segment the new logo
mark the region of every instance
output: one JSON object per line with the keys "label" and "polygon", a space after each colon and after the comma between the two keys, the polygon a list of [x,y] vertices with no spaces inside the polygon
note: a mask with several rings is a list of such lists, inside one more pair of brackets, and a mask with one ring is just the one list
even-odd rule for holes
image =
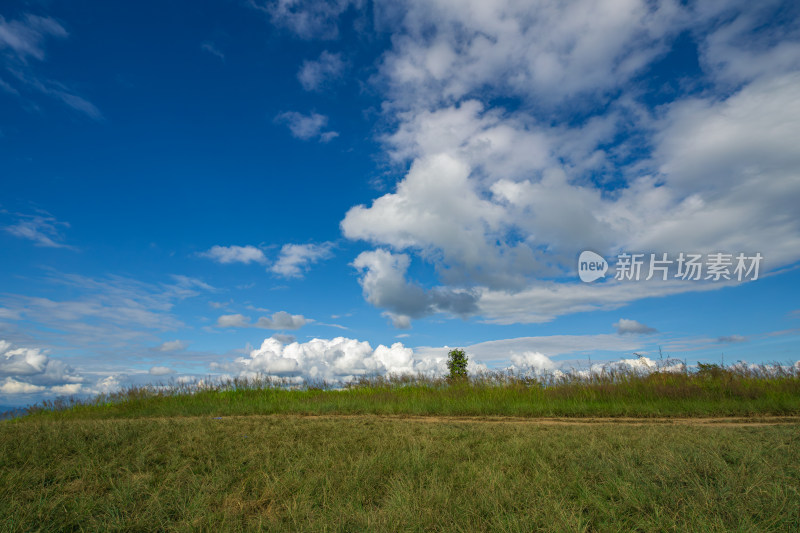
{"label": "new logo", "polygon": [[588,250],[582,252],[579,257],[578,264],[578,273],[581,281],[588,283],[592,282],[602,277],[604,277],[608,269],[608,263],[603,257],[596,253]]}

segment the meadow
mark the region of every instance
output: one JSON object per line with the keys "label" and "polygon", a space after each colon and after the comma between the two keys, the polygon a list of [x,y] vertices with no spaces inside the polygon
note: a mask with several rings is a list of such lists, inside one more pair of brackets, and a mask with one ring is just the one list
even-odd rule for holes
{"label": "meadow", "polygon": [[271,379],[137,388],[91,399],[54,402],[32,410],[27,416],[0,423],[0,523],[6,531],[122,530],[127,531],[631,531],[788,531],[800,529],[800,377],[793,367],[725,368],[707,365],[694,372],[608,372],[596,375],[530,377],[494,374],[456,381],[404,377],[365,379],[344,388],[307,384],[296,389]]}

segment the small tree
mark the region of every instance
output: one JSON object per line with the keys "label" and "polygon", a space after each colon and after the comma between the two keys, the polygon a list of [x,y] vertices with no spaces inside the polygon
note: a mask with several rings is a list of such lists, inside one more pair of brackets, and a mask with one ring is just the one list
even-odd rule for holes
{"label": "small tree", "polygon": [[468,358],[463,350],[458,349],[454,349],[449,352],[447,365],[449,370],[449,379],[466,379],[467,375],[467,366]]}

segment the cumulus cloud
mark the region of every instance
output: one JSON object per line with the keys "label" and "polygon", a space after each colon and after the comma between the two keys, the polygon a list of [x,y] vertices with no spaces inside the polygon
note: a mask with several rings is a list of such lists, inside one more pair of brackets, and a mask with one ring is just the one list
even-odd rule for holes
{"label": "cumulus cloud", "polygon": [[418,285],[407,282],[405,276],[411,259],[405,254],[393,254],[385,250],[380,249],[374,251],[362,252],[352,264],[363,273],[359,280],[366,299],[377,307],[387,309],[386,314],[392,321],[395,327],[405,329],[409,328],[411,319],[426,316],[436,312],[447,312],[459,316],[467,316],[476,311],[476,295],[470,291],[438,287],[427,291]]}
{"label": "cumulus cloud", "polygon": [[687,15],[677,2],[665,1],[656,3],[634,0],[613,4],[591,0],[564,2],[553,0],[535,3],[506,0],[487,2],[477,0],[455,3],[444,0],[410,0],[403,3],[403,13],[394,37],[395,47],[383,57],[382,74],[390,85],[393,101],[405,107],[429,106],[456,101],[475,92],[488,89],[495,94],[507,94],[551,106],[581,95],[601,97],[621,86],[667,50],[667,39],[684,26]]}
{"label": "cumulus cloud", "polygon": [[118,376],[110,375],[100,380],[96,383],[92,392],[96,393],[105,394],[117,392],[121,389],[122,385]]}
{"label": "cumulus cloud", "polygon": [[[798,143],[800,139],[800,106],[795,94],[800,83],[800,61],[793,52],[800,42],[800,30],[782,21],[777,4],[737,4],[721,8],[667,1],[627,0],[623,6],[585,0],[570,3],[407,1],[384,22],[393,34],[393,46],[382,58],[379,81],[387,96],[383,108],[397,128],[382,138],[388,156],[404,173],[393,191],[349,210],[340,225],[346,238],[365,241],[391,255],[380,275],[362,276],[365,298],[402,325],[438,310],[429,303],[430,289],[405,278],[411,256],[434,265],[444,288],[474,294],[472,312],[496,323],[542,322],[567,313],[620,307],[641,298],[715,289],[731,285],[681,282],[579,284],[575,276],[575,258],[582,249],[598,250],[608,258],[622,251],[678,254],[690,251],[763,254],[763,271],[773,271],[800,260],[800,219],[793,214],[800,198]],[[649,89],[631,81],[643,75],[671,50],[676,36],[690,31],[699,49],[701,93],[688,85],[657,97],[667,101],[655,109],[644,97]],[[497,96],[515,100],[506,110],[493,104]],[[364,258],[353,265],[363,272],[367,271]]]}
{"label": "cumulus cloud", "polygon": [[12,378],[8,377],[0,384],[0,393],[9,395],[37,393],[45,390],[45,387],[39,386],[24,382],[18,381]]}
{"label": "cumulus cloud", "polygon": [[0,387],[0,392],[4,394],[29,394],[43,392],[48,392],[56,394],[73,394],[78,392],[81,388],[84,378],[68,365],[61,360],[50,358],[46,352],[38,348],[19,347],[15,348],[10,342],[0,339],[0,376],[5,378]]}
{"label": "cumulus cloud", "polygon": [[515,353],[511,354],[510,359],[512,364],[509,368],[515,371],[528,373],[547,372],[554,370],[557,366],[549,357],[539,352],[528,351],[519,354]]}
{"label": "cumulus cloud", "polygon": [[[231,362],[212,363],[211,369],[245,377],[268,376],[284,378],[292,382],[307,380],[325,380],[331,383],[346,382],[360,376],[398,374],[419,374],[431,377],[445,376],[448,372],[446,363],[450,347],[425,347],[412,349],[398,342],[390,346],[380,345],[373,349],[368,342],[342,337],[331,339],[314,339],[305,343],[289,342],[274,337],[265,339],[260,347]],[[610,335],[595,335],[577,336],[562,335],[556,336],[530,337],[487,342],[463,347],[469,357],[468,372],[472,375],[487,371],[491,367],[500,370],[536,375],[551,373],[573,372],[572,361],[557,362],[552,357],[583,353],[614,352],[630,353],[640,347],[640,343],[634,339]],[[646,357],[614,359],[593,365],[591,370],[584,368],[583,372],[600,372],[604,369],[614,368],[638,371],[653,371],[659,365]]]}
{"label": "cumulus cloud", "polygon": [[274,338],[267,338],[258,349],[251,351],[248,357],[241,357],[228,365],[216,365],[215,368],[234,371],[246,376],[267,375],[298,380],[306,379],[310,380],[347,381],[357,376],[370,375],[431,373],[444,371],[446,367],[444,358],[433,358],[425,360],[415,360],[413,350],[405,347],[400,343],[396,343],[389,347],[380,345],[373,350],[369,343],[342,337],[331,339],[314,339],[305,343],[294,343],[286,344]]}
{"label": "cumulus cloud", "polygon": [[260,317],[255,323],[251,323],[249,318],[241,314],[221,315],[217,321],[217,326],[224,328],[247,328],[252,327],[264,329],[283,330],[294,330],[299,329],[310,321],[301,315],[293,315],[284,311],[279,311],[272,314],[271,317]]}
{"label": "cumulus cloud", "polygon": [[215,245],[207,251],[199,253],[199,256],[211,259],[222,264],[240,263],[247,264],[253,262],[262,264],[267,262],[266,256],[264,255],[263,251],[251,245],[241,246],[225,246]]}
{"label": "cumulus cloud", "polygon": [[648,334],[657,333],[657,330],[635,320],[622,318],[618,322],[613,325],[619,335],[632,334]]}
{"label": "cumulus cloud", "polygon": [[330,257],[331,253],[332,243],[327,242],[320,244],[287,244],[282,247],[278,258],[274,264],[270,267],[270,271],[281,276],[288,278],[301,278],[309,265]]}
{"label": "cumulus cloud", "polygon": [[304,61],[297,75],[299,81],[306,91],[318,91],[328,87],[341,78],[344,72],[346,65],[340,53],[331,53],[327,51],[323,51],[317,60],[312,61],[308,60]]}
{"label": "cumulus cloud", "polygon": [[58,385],[50,387],[50,392],[57,395],[62,396],[69,396],[78,394],[83,392],[83,384],[77,383],[72,383],[70,384]]}
{"label": "cumulus cloud", "polygon": [[293,111],[289,111],[278,114],[274,122],[287,125],[292,135],[298,139],[305,140],[317,139],[321,142],[326,143],[338,136],[338,132],[330,130],[324,131],[328,123],[328,117],[317,113],[311,113],[307,115]]}

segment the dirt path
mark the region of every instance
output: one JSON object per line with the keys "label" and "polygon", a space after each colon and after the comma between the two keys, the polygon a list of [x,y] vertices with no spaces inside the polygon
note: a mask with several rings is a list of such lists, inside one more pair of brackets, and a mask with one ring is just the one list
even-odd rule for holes
{"label": "dirt path", "polygon": [[743,417],[660,417],[646,418],[624,417],[576,417],[572,418],[556,417],[537,418],[497,416],[429,416],[405,415],[345,414],[316,415],[312,414],[272,414],[270,415],[249,415],[222,417],[211,417],[217,420],[233,419],[274,418],[290,418],[324,420],[349,419],[362,419],[380,421],[386,420],[423,423],[505,424],[556,425],[586,425],[609,424],[636,425],[684,425],[721,427],[738,426],[800,425],[800,416],[765,416]]}

